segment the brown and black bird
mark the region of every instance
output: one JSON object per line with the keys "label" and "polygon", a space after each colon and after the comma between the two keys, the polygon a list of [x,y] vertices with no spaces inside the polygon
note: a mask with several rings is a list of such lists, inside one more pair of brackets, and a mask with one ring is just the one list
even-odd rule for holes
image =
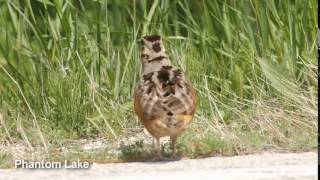
{"label": "brown and black bird", "polygon": [[172,158],[176,158],[176,142],[177,136],[181,134],[192,120],[196,109],[196,94],[190,81],[185,76],[183,72],[175,67],[166,53],[161,37],[158,35],[152,35],[150,36],[144,36],[141,41],[141,51],[142,77],[135,92],[134,99],[134,110],[142,123],[151,135],[156,139],[157,156],[158,160],[167,159],[161,155],[160,148],[160,138],[166,136],[170,136],[173,150]]}

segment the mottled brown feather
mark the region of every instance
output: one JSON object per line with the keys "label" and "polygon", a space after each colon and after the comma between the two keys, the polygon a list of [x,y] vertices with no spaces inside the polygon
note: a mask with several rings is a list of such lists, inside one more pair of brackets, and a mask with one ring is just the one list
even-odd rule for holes
{"label": "mottled brown feather", "polygon": [[196,110],[197,97],[194,89],[190,81],[185,76],[183,72],[173,66],[164,49],[161,38],[157,36],[145,36],[143,39],[143,44],[141,54],[141,61],[143,69],[142,76],[143,77],[139,82],[134,95],[134,110],[141,122],[150,133],[153,136],[157,138],[165,136],[176,136],[183,132],[191,121]]}

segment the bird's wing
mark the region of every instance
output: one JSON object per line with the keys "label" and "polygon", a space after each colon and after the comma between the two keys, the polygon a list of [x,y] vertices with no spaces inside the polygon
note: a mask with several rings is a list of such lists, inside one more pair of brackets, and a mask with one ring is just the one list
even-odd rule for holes
{"label": "bird's wing", "polygon": [[168,115],[172,114],[176,115],[180,114],[189,115],[193,115],[195,111],[196,105],[196,94],[194,89],[190,81],[186,79],[183,72],[179,70],[173,70],[171,74],[170,80],[167,82],[162,82],[162,99],[161,97],[163,108],[164,106],[166,110],[167,108],[167,113]]}
{"label": "bird's wing", "polygon": [[189,80],[186,79],[182,71],[178,70],[175,70],[171,67],[166,67],[156,72],[152,72],[144,75],[135,94],[134,103],[135,112],[138,114],[139,118],[145,121],[154,119],[163,116],[180,116],[184,115],[193,116],[196,108],[196,94]]}

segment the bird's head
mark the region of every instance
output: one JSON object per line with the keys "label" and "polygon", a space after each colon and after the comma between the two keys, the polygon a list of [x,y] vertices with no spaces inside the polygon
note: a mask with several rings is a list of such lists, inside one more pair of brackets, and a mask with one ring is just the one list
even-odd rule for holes
{"label": "bird's head", "polygon": [[143,59],[147,61],[150,57],[155,57],[165,53],[165,49],[163,44],[161,36],[157,35],[150,35],[148,36],[143,36],[140,41],[141,45],[141,57],[142,61]]}

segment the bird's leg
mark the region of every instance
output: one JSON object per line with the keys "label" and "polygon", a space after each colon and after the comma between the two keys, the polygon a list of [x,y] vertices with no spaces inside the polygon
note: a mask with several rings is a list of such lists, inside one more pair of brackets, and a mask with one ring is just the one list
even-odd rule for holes
{"label": "bird's leg", "polygon": [[172,154],[171,158],[174,159],[178,158],[177,157],[176,150],[176,142],[177,136],[170,136],[171,141],[172,145]]}
{"label": "bird's leg", "polygon": [[156,143],[157,155],[157,159],[160,160],[162,159],[162,157],[160,149],[160,138],[158,137],[156,137]]}
{"label": "bird's leg", "polygon": [[156,139],[156,146],[157,152],[157,156],[155,160],[162,161],[168,161],[172,159],[167,158],[163,156],[162,157],[160,143],[160,138],[158,137],[154,138]]}

